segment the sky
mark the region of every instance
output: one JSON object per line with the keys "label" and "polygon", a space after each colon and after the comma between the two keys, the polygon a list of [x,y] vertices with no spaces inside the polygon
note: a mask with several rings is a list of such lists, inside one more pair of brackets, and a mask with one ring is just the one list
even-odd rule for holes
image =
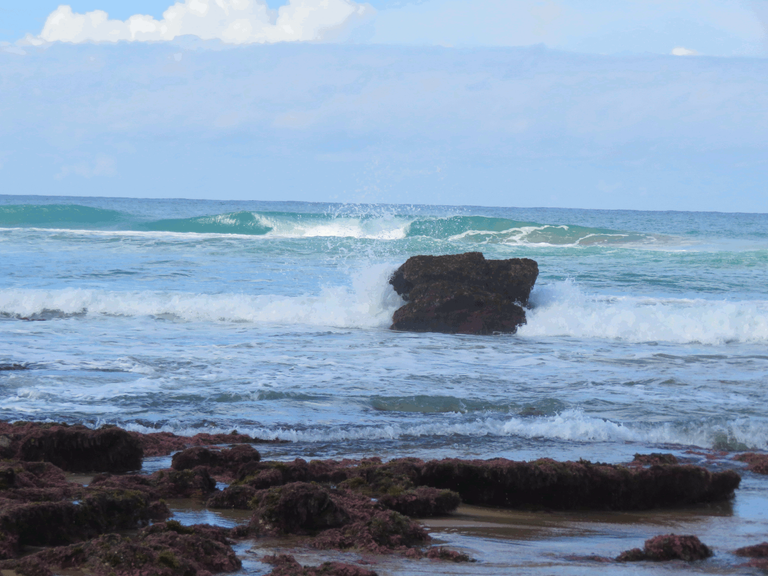
{"label": "sky", "polygon": [[0,194],[22,194],[574,207],[583,208],[768,212],[768,0],[619,0],[609,3],[586,0],[378,0],[365,3],[348,0],[185,0],[172,5],[169,0],[82,0],[63,5],[43,0],[0,4]]}

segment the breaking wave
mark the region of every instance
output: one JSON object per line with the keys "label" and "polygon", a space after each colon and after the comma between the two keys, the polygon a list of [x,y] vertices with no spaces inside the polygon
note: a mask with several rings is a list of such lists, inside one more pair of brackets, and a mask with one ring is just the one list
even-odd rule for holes
{"label": "breaking wave", "polygon": [[768,343],[768,301],[741,301],[590,295],[585,293],[572,280],[535,287],[530,302],[532,309],[527,312],[527,324],[517,331],[521,337],[561,337],[614,339],[632,342],[655,342],[694,343],[717,345],[732,343]]}
{"label": "breaking wave", "polygon": [[589,246],[652,245],[662,237],[639,233],[561,224],[546,224],[483,216],[459,216],[435,217],[388,213],[383,211],[318,213],[238,211],[212,215],[146,221],[127,213],[75,205],[0,205],[0,227],[101,230],[132,232],[160,232],[182,234],[207,234],[252,236],[270,238],[315,238],[330,237],[387,240],[399,240],[411,238],[427,238],[440,241],[477,245],[482,244],[557,246],[564,247]]}

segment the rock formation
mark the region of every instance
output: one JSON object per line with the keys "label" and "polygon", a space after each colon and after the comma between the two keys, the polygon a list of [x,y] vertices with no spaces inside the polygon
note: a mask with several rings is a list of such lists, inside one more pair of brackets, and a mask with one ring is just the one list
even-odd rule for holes
{"label": "rock formation", "polygon": [[396,292],[408,302],[394,313],[391,329],[408,331],[456,333],[467,334],[491,334],[495,332],[515,332],[517,327],[526,322],[524,309],[538,274],[538,266],[535,261],[528,259],[486,260],[480,251],[456,255],[411,257],[393,274],[390,281]]}

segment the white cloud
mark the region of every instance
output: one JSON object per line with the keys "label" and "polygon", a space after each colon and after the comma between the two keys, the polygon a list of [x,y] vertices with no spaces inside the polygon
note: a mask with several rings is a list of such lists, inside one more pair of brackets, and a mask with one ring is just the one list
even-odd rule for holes
{"label": "white cloud", "polygon": [[27,38],[31,42],[37,40],[70,42],[167,41],[183,35],[193,35],[205,40],[218,40],[232,44],[268,43],[288,41],[316,41],[338,37],[340,31],[369,19],[375,11],[369,4],[360,4],[350,0],[293,0],[276,10],[270,9],[264,0],[184,0],[173,5],[164,12],[161,20],[156,20],[150,16],[134,15],[124,21],[110,20],[106,12],[97,10],[83,14],[74,13],[69,5],[62,5],[49,15],[38,38]]}
{"label": "white cloud", "polygon": [[57,179],[62,179],[69,175],[77,175],[86,178],[91,178],[97,176],[115,176],[115,159],[105,155],[98,155],[92,162],[86,161],[71,165],[62,166],[61,171],[54,177]]}
{"label": "white cloud", "polygon": [[699,52],[682,47],[675,47],[671,52],[672,55],[679,56],[694,56],[699,55]]}

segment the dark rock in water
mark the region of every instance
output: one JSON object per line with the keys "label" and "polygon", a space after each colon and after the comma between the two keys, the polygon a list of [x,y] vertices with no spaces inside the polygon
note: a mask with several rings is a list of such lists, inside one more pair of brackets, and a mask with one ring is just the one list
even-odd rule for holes
{"label": "dark rock in water", "polygon": [[135,536],[131,537],[114,534],[106,534],[88,542],[62,547],[50,548],[24,557],[18,560],[8,560],[0,563],[0,569],[13,571],[24,576],[47,576],[75,569],[76,573],[91,574],[95,576],[148,576],[178,576],[201,575],[236,571],[243,566],[228,542],[226,529],[206,525],[184,526],[172,521],[153,525],[143,529]]}
{"label": "dark rock in water", "polygon": [[424,463],[418,480],[418,484],[454,490],[465,503],[513,508],[636,510],[681,506],[704,502],[723,500],[732,496],[741,479],[734,471],[710,472],[703,468],[689,465],[667,465],[648,468],[636,468],[586,462],[557,462],[548,458],[532,462],[518,462],[501,459],[472,461],[453,459]]}
{"label": "dark rock in water", "polygon": [[691,535],[681,535],[670,534],[657,536],[646,540],[642,550],[637,548],[623,552],[615,559],[620,562],[645,561],[663,561],[678,560],[689,561],[702,560],[710,557],[714,554],[711,549],[700,541],[698,537]]}
{"label": "dark rock in water", "polygon": [[461,499],[458,494],[450,490],[444,490],[424,486],[396,494],[385,494],[378,499],[379,503],[383,506],[407,516],[419,518],[424,518],[445,515],[455,510],[461,504]]}
{"label": "dark rock in water", "polygon": [[390,284],[408,303],[396,311],[393,317],[392,330],[473,334],[490,334],[496,332],[513,332],[526,321],[523,306],[527,305],[529,296],[538,275],[538,266],[535,261],[528,259],[486,260],[481,252],[454,255],[436,256],[415,256],[408,259],[391,277]]}
{"label": "dark rock in water", "polygon": [[743,453],[734,457],[734,459],[748,464],[748,469],[751,471],[759,474],[768,475],[768,454],[750,453]]}
{"label": "dark rock in water", "polygon": [[207,466],[211,475],[223,481],[226,480],[230,481],[236,477],[238,472],[244,465],[259,462],[260,458],[259,452],[249,445],[239,445],[230,449],[218,450],[213,450],[202,447],[194,447],[175,454],[172,460],[172,468],[176,470],[183,470],[192,469],[198,466]]}
{"label": "dark rock in water", "polygon": [[377,576],[377,573],[360,567],[349,564],[337,562],[326,562],[317,567],[309,566],[302,566],[293,556],[283,554],[262,557],[262,561],[274,565],[273,570],[266,576]]}
{"label": "dark rock in water", "polygon": [[26,434],[20,444],[16,457],[21,460],[30,461],[47,461],[65,470],[75,472],[124,472],[141,469],[143,452],[138,440],[125,430],[113,427],[94,430],[81,426],[53,426],[49,428],[39,427]]}
{"label": "dark rock in water", "polygon": [[135,474],[115,476],[107,475],[100,475],[93,478],[89,487],[96,487],[114,490],[129,490],[138,491],[146,494],[153,499],[166,498],[207,498],[216,488],[216,481],[210,476],[206,467],[200,466],[191,470],[160,470],[149,476]]}
{"label": "dark rock in water", "polygon": [[252,508],[251,503],[258,490],[248,485],[238,485],[236,486],[228,486],[222,491],[215,494],[206,502],[206,506],[210,508],[247,510]]}
{"label": "dark rock in water", "polygon": [[191,447],[200,446],[208,447],[219,445],[266,443],[279,443],[284,442],[279,440],[264,440],[241,434],[236,431],[232,431],[228,434],[218,434],[200,433],[190,437],[179,436],[169,432],[159,432],[142,434],[137,432],[131,433],[139,439],[146,456],[160,456]]}
{"label": "dark rock in water", "polygon": [[426,557],[430,559],[448,561],[457,563],[464,562],[474,562],[475,560],[465,553],[463,553],[442,547],[435,547],[428,550]]}
{"label": "dark rock in water", "polygon": [[652,453],[648,454],[635,454],[631,464],[636,465],[645,465],[649,466],[660,465],[675,465],[679,463],[678,459],[673,454],[657,453]]}
{"label": "dark rock in water", "polygon": [[350,520],[349,514],[333,500],[328,490],[318,485],[301,482],[297,482],[261,491],[254,496],[255,510],[251,525],[256,533],[269,534],[307,534],[344,525]]}
{"label": "dark rock in water", "polygon": [[134,528],[151,520],[149,499],[142,493],[128,491],[126,492],[95,492],[85,497],[83,501],[76,503],[67,501],[49,502],[21,502],[4,504],[0,512],[0,540],[16,542],[16,546],[4,552],[8,557],[17,556],[22,546],[44,546],[68,544],[91,538],[110,531]]}
{"label": "dark rock in water", "polygon": [[29,369],[27,365],[14,363],[12,364],[0,364],[0,371],[23,371]]}
{"label": "dark rock in water", "polygon": [[740,556],[754,558],[768,558],[768,542],[763,542],[763,543],[756,545],[744,547],[737,549],[734,553],[735,555]]}

